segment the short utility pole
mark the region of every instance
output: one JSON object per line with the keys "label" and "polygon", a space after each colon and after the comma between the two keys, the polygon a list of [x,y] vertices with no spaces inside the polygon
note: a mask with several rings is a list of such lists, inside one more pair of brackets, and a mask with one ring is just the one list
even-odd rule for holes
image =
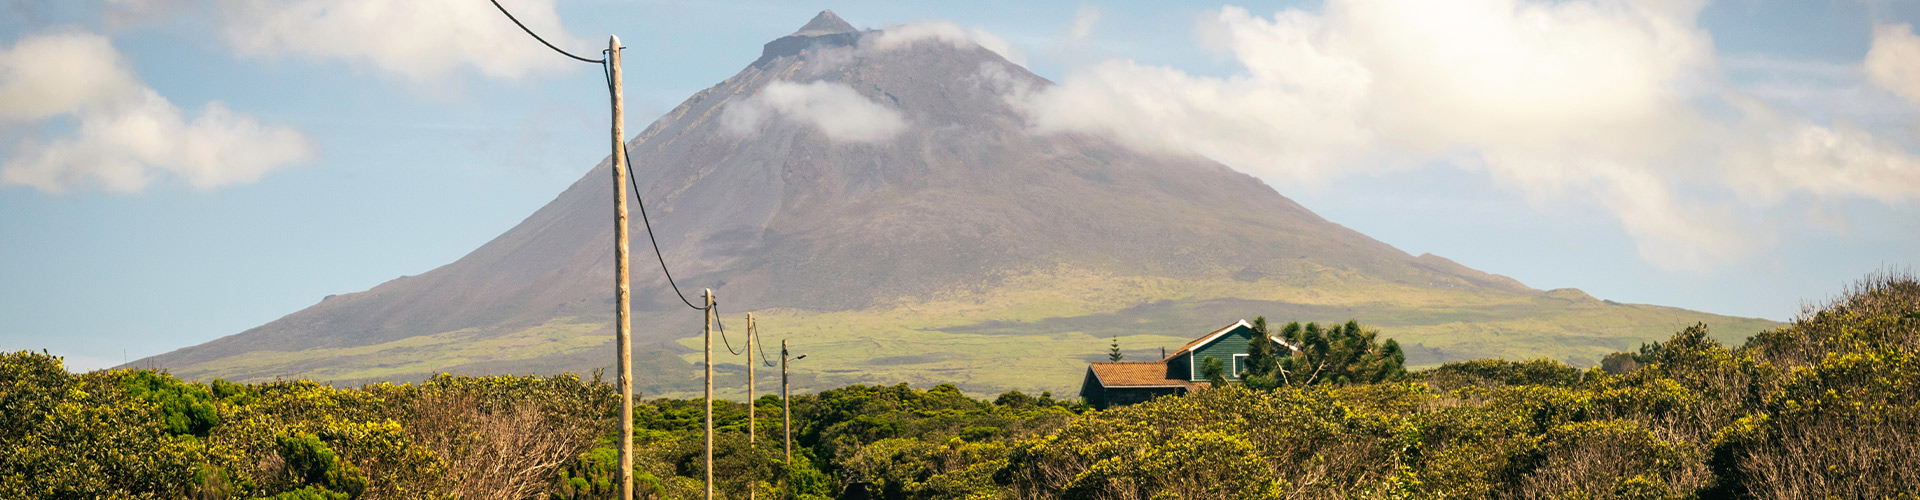
{"label": "short utility pole", "polygon": [[[787,341],[783,339],[781,343],[781,384],[783,411],[783,431],[784,449],[787,463],[792,464],[790,390],[788,372],[789,353]],[[803,359],[807,355],[803,354],[793,360]]]}
{"label": "short utility pole", "polygon": [[[749,416],[749,449],[753,448],[756,438],[756,423],[755,418],[756,414],[754,402],[755,386],[754,376],[756,363],[754,359],[755,338],[757,334],[754,315],[748,312],[747,317],[748,326],[746,343],[747,385],[747,395],[746,399]],[[754,500],[757,495],[757,480],[754,484],[749,484],[749,500]]]}
{"label": "short utility pole", "polygon": [[606,59],[610,69],[612,105],[612,177],[615,201],[615,241],[617,322],[618,384],[622,400],[620,415],[621,440],[619,446],[619,487],[622,500],[633,500],[633,421],[632,417],[633,397],[632,388],[629,249],[626,166],[624,151],[623,101],[620,51],[621,45],[617,36],[610,36]]}
{"label": "short utility pole", "polygon": [[705,380],[705,437],[705,500],[712,500],[714,491],[713,477],[713,361],[711,341],[715,317],[714,298],[711,288],[705,290],[705,326],[704,330],[705,358],[704,366]]}

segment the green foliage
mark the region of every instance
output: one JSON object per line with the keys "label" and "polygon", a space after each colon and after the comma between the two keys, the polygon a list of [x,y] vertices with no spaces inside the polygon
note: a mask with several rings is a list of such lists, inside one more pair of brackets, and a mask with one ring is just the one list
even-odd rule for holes
{"label": "green foliage", "polygon": [[1283,356],[1291,354],[1281,352],[1282,347],[1270,339],[1275,337],[1264,317],[1256,317],[1252,324],[1253,334],[1249,340],[1246,368],[1242,373],[1237,374],[1248,387],[1256,389],[1271,389],[1281,384],[1282,379],[1278,369]]}
{"label": "green foliage", "polygon": [[418,386],[381,384],[343,389],[302,381],[250,384],[185,382],[160,371],[106,370],[82,374],[66,373],[58,358],[35,352],[0,354],[0,400],[7,403],[0,443],[0,498],[194,498],[339,497],[396,498],[472,496],[470,487],[509,491],[543,491],[559,483],[552,468],[514,469],[509,478],[479,476],[468,471],[491,470],[483,455],[511,461],[528,458],[514,450],[538,448],[563,457],[579,455],[586,447],[534,446],[554,435],[600,435],[607,427],[611,389],[569,377],[443,377]]}
{"label": "green foliage", "polygon": [[339,492],[356,497],[366,490],[367,480],[353,464],[341,461],[336,453],[317,436],[301,432],[278,435],[277,442],[278,455],[283,461],[289,474],[302,488],[313,487],[323,491]]}
{"label": "green foliage", "polygon": [[1617,375],[1629,373],[1639,368],[1641,364],[1633,353],[1615,352],[1607,355],[1602,358],[1600,368],[1607,373]]}
{"label": "green foliage", "polygon": [[1466,386],[1481,386],[1532,385],[1562,387],[1570,387],[1579,384],[1584,377],[1582,371],[1555,360],[1542,359],[1520,362],[1495,359],[1448,363],[1434,369],[1424,371],[1419,374],[1421,379],[1448,389]]}
{"label": "green foliage", "polygon": [[1201,362],[1200,369],[1202,376],[1206,378],[1212,387],[1223,387],[1227,385],[1226,373],[1226,369],[1223,361],[1213,356],[1205,356]]}
{"label": "green foliage", "polygon": [[[722,496],[821,499],[844,495],[847,485],[861,481],[878,499],[1031,498],[1667,499],[1910,498],[1920,495],[1920,373],[1920,281],[1892,275],[1872,278],[1825,308],[1729,349],[1699,324],[1583,371],[1553,360],[1456,362],[1407,376],[1396,345],[1351,322],[1334,327],[1289,323],[1278,334],[1302,350],[1251,344],[1241,383],[1099,412],[1045,393],[1008,392],[986,402],[951,386],[852,386],[795,397],[792,458],[783,451],[778,398],[758,399],[751,438],[746,403],[715,402],[715,475]],[[160,371],[115,370],[71,375],[53,355],[19,351],[0,359],[0,498],[479,498],[607,499],[619,493],[613,388],[574,377],[435,377],[423,383],[337,388],[302,380],[249,384],[187,382]],[[641,498],[693,498],[702,494],[704,405],[700,400],[656,399],[635,406],[635,487]],[[1222,383],[1227,375],[1221,359],[1201,359],[1203,372]]]}
{"label": "green foliage", "polygon": [[233,449],[192,436],[169,432],[164,406],[130,395],[120,382],[131,373],[126,370],[107,370],[78,375],[67,373],[58,357],[25,351],[0,355],[0,414],[6,425],[0,431],[0,498],[166,498],[199,492],[205,467],[232,468],[237,462]]}
{"label": "green foliage", "polygon": [[1118,336],[1116,335],[1110,345],[1108,356],[1110,361],[1120,361],[1124,358],[1124,354],[1121,350],[1119,345]]}
{"label": "green foliage", "polygon": [[816,467],[806,453],[795,454],[793,462],[780,462],[782,478],[791,494],[801,499],[817,498],[824,499],[832,496],[833,483],[826,474]]}
{"label": "green foliage", "polygon": [[[1377,341],[1378,331],[1364,328],[1354,321],[1324,329],[1316,323],[1289,322],[1277,334],[1271,332],[1264,317],[1254,320],[1254,334],[1249,345],[1248,368],[1240,377],[1250,389],[1270,389],[1282,386],[1307,386],[1319,384],[1361,384],[1396,381],[1406,376],[1405,355],[1396,340]],[[1277,338],[1289,344],[1286,351],[1270,342],[1267,338]]]}
{"label": "green foliage", "polygon": [[267,498],[271,500],[347,500],[352,497],[348,494],[331,491],[321,487],[313,486],[307,486],[295,490],[285,491]]}
{"label": "green foliage", "polygon": [[176,379],[150,371],[137,371],[120,380],[121,387],[130,397],[158,405],[166,431],[176,435],[193,435],[203,437],[220,421],[212,402],[214,398],[205,387],[184,383]]}
{"label": "green foliage", "polygon": [[992,498],[997,491],[991,480],[992,474],[1005,466],[1006,447],[998,442],[973,443],[956,437],[939,442],[910,439],[885,439],[866,445],[854,455],[846,466],[849,475],[871,484],[877,498],[887,499]]}
{"label": "green foliage", "polygon": [[1008,467],[994,477],[1017,497],[1146,498],[1165,493],[1177,497],[1278,497],[1284,495],[1323,497],[1359,494],[1377,485],[1372,480],[1396,476],[1417,435],[1402,417],[1342,403],[1334,391],[1322,388],[1250,391],[1235,385],[1178,398],[1167,398],[1092,414],[1074,421],[1056,433],[1024,439],[1011,450]]}

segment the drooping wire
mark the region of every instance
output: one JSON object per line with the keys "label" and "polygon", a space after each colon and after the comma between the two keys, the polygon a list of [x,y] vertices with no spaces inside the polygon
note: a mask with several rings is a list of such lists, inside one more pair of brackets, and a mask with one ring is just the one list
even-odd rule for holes
{"label": "drooping wire", "polygon": [[[706,311],[711,314],[720,331],[724,345],[734,356],[746,353],[745,349],[736,350],[732,347],[715,302],[703,307],[694,305],[678,287],[667,265],[653,230],[632,169],[633,163],[624,138],[619,138],[618,144],[620,159],[625,160],[628,180],[631,188],[652,248],[670,286],[685,305],[696,310]],[[610,62],[612,49],[603,50],[603,59],[589,59],[571,53],[548,42],[516,18],[496,0],[490,0],[508,19],[542,44],[561,54],[579,61],[601,64],[610,98],[616,93]],[[766,360],[765,347],[761,345],[762,362],[770,367],[774,365]],[[748,332],[755,337],[749,340],[758,340],[757,330]]]}
{"label": "drooping wire", "polygon": [[740,355],[745,353],[746,349],[735,350],[731,345],[726,334],[724,323],[721,319],[721,314],[717,308],[718,304],[716,301],[713,305],[714,309],[712,313],[716,324],[723,340],[723,343],[732,355]]}
{"label": "drooping wire", "polygon": [[[694,305],[678,287],[666,263],[662,252],[652,229],[643,199],[640,194],[632,168],[633,164],[624,139],[622,137],[618,145],[621,158],[625,160],[627,171],[627,178],[637,205],[651,245],[665,277],[674,291],[676,297],[680,298],[685,305],[695,310],[704,310],[708,308]],[[604,58],[601,62],[610,97],[615,90],[611,68]]]}
{"label": "drooping wire", "polygon": [[518,20],[496,0],[492,0],[493,4],[514,23],[531,36],[553,50],[569,57],[583,62],[592,63],[604,63],[604,60],[587,59],[561,49],[547,41]]}
{"label": "drooping wire", "polygon": [[753,335],[754,343],[758,346],[761,356],[761,362],[767,367],[777,366],[770,361],[765,348],[765,342],[761,338],[756,324],[754,328],[750,329],[750,334]]}

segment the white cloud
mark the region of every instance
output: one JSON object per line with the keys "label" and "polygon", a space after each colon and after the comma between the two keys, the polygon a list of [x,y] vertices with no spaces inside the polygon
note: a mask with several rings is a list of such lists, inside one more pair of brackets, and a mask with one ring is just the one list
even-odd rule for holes
{"label": "white cloud", "polygon": [[121,59],[106,37],[75,33],[24,38],[0,55],[0,124],[32,121],[65,114],[86,106],[122,106],[143,87]]}
{"label": "white cloud", "polygon": [[1872,44],[1864,63],[1869,79],[1875,84],[1913,101],[1920,102],[1920,36],[1916,36],[1908,24],[1875,26]]}
{"label": "white cloud", "polygon": [[[271,60],[290,56],[343,61],[403,76],[417,84],[445,84],[449,75],[468,68],[492,78],[519,79],[538,72],[567,71],[579,68],[582,64],[555,53],[527,35],[488,1],[456,0],[107,0],[102,15],[110,26],[159,21],[179,13],[206,19],[239,56]],[[549,42],[584,58],[600,58],[606,41],[582,40],[564,29],[556,9],[556,0],[499,0],[514,16]]]}
{"label": "white cloud", "polygon": [[1026,65],[1025,55],[1015,46],[1005,40],[983,30],[966,28],[954,23],[945,21],[891,26],[879,32],[863,37],[859,43],[864,50],[885,51],[908,47],[916,43],[929,42],[945,43],[957,48],[964,49],[976,44],[987,49],[1016,64]]}
{"label": "white cloud", "polygon": [[1794,192],[1829,198],[1858,197],[1890,204],[1920,198],[1920,160],[1893,141],[1881,139],[1862,129],[1844,122],[1828,127],[1783,114],[1750,101],[1737,101],[1747,114],[1736,135],[1736,142],[1749,147],[1728,149],[1729,161],[1740,169],[1729,173],[1728,179],[1743,194],[1760,203],[1774,203]]}
{"label": "white cloud", "polygon": [[769,120],[782,119],[815,127],[836,142],[877,142],[891,138],[907,128],[907,121],[899,112],[866,98],[845,84],[817,81],[803,84],[785,81],[774,81],[759,92],[742,100],[727,104],[721,118],[723,126],[731,132],[744,135],[753,133]]}
{"label": "white cloud", "polygon": [[200,190],[254,181],[277,167],[312,159],[317,153],[309,140],[296,131],[282,127],[264,125],[217,102],[208,103],[197,117],[189,121],[180,109],[141,82],[105,37],[86,33],[58,33],[25,38],[0,54],[0,126],[31,124],[50,118],[71,118],[77,125],[72,135],[44,143],[31,139],[19,142],[0,166],[0,185],[23,185],[50,192],[95,188],[121,192],[141,191],[162,174],[169,174]]}
{"label": "white cloud", "polygon": [[[470,0],[296,0],[265,2],[249,0],[217,0],[221,29],[234,50],[243,56],[270,59],[291,55],[340,60],[372,66],[422,83],[468,67],[492,78],[518,79],[535,72],[569,70],[582,64],[555,53],[521,31],[489,2]],[[514,16],[554,45],[586,58],[599,58],[604,42],[591,42],[574,37],[562,27],[553,0],[501,0]]]}
{"label": "white cloud", "polygon": [[1226,6],[1204,25],[1244,69],[1228,77],[1209,77],[1128,61],[1108,61],[1069,72],[1057,86],[1019,98],[1035,131],[1105,132],[1143,149],[1197,153],[1268,178],[1313,181],[1435,160],[1451,161],[1480,172],[1537,204],[1580,203],[1610,209],[1648,260],[1671,269],[1706,269],[1748,255],[1769,239],[1764,230],[1743,225],[1730,202],[1761,206],[1779,203],[1790,193],[1822,198],[1862,197],[1891,203],[1920,197],[1914,156],[1897,145],[1845,125],[1825,126],[1781,113],[1727,91],[1709,35],[1695,23],[1703,2],[1647,0],[1463,0],[1406,3],[1386,0],[1329,0],[1318,13],[1289,9],[1268,18]]}
{"label": "white cloud", "polygon": [[1068,40],[1073,41],[1079,41],[1090,37],[1102,16],[1102,12],[1095,6],[1083,4],[1078,9],[1068,31]]}

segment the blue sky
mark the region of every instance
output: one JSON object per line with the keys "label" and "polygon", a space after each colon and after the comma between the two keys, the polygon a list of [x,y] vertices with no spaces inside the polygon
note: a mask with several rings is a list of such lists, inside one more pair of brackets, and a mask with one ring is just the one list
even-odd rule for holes
{"label": "blue sky", "polygon": [[[1325,217],[1415,254],[1430,252],[1540,288],[1576,287],[1603,298],[1782,320],[1875,269],[1911,267],[1920,250],[1920,39],[1902,24],[1920,24],[1920,2],[1808,1],[1637,2],[1624,0],[1391,2],[1382,0],[1264,3],[1088,2],[666,2],[501,0],[576,52],[595,53],[610,32],[624,40],[629,131],[758,58],[761,47],[829,7],[858,27],[951,22],[1062,85],[1032,97],[1037,126],[1115,134],[1148,147],[1191,149],[1253,174]],[[605,98],[596,68],[558,58],[504,23],[483,0],[420,1],[452,11],[410,27],[404,14],[356,24],[306,11],[223,0],[118,0],[60,3],[13,0],[0,7],[0,173],[0,226],[0,350],[49,349],[79,369],[105,366],[238,333],[319,301],[453,261],[526,217],[605,155]],[[147,142],[87,135],[153,122]],[[1479,23],[1506,38],[1424,23]],[[1167,103],[1177,114],[1154,115],[1137,102]]]}

